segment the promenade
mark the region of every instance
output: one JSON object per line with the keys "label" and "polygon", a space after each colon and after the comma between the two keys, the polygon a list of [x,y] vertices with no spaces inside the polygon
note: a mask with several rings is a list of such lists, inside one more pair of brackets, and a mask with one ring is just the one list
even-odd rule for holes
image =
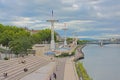
{"label": "promenade", "polygon": [[34,72],[30,74],[29,74],[23,78],[19,80],[50,80],[51,77],[51,80],[55,80],[55,79],[54,79],[52,74],[55,73],[56,74],[56,80],[75,80],[79,80],[76,72],[75,66],[73,61],[73,57],[68,57],[64,58],[56,58],[56,60],[55,61],[48,64],[40,68]]}
{"label": "promenade", "polygon": [[[40,55],[42,56],[29,56],[22,58],[14,58],[10,60],[6,61],[2,60],[0,62],[0,80],[55,80],[53,77],[53,73],[57,74],[56,75],[56,80],[75,80],[79,80],[77,74],[75,67],[74,60],[73,62],[74,58],[75,57],[71,57],[57,58],[53,58],[53,60],[51,60],[51,57],[53,56],[44,56],[44,54]],[[29,70],[26,72],[24,72],[24,68],[26,68]],[[7,73],[7,77],[6,77],[2,74]],[[21,61],[25,61],[25,63],[21,63]]]}
{"label": "promenade", "polygon": [[64,75],[64,80],[79,80],[77,74],[73,60],[73,57],[69,58],[66,60],[66,61]]}
{"label": "promenade", "polygon": [[19,80],[49,80],[51,78],[53,80],[54,78],[52,75],[55,70],[55,62],[50,62],[50,63],[40,68],[32,73],[29,74],[21,79]]}
{"label": "promenade", "polygon": [[[48,59],[47,61],[47,57],[41,57],[33,56],[29,56],[31,57],[27,57],[23,59],[27,62],[25,63],[19,63],[20,58],[13,59],[9,61],[0,61],[1,65],[0,63],[0,80],[49,80],[50,76],[54,73],[56,73],[57,79],[55,80],[78,80],[78,79],[75,68],[73,60],[73,57],[60,58],[56,58],[55,61],[52,62]],[[3,76],[3,73],[6,72],[8,73],[8,76],[6,77]],[[24,67],[28,68],[28,71],[26,72],[25,73],[23,69],[26,68]],[[52,80],[54,80],[53,78]]]}
{"label": "promenade", "polygon": [[67,58],[56,58],[56,70],[57,80],[64,80],[64,76],[65,66]]}

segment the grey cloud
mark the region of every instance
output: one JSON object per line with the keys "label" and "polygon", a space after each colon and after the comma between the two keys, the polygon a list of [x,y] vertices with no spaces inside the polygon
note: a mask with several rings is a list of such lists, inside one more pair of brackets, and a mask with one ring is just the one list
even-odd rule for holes
{"label": "grey cloud", "polygon": [[[83,30],[82,33],[84,37],[84,33],[87,37],[87,35],[90,35],[86,33],[90,31],[92,31],[90,32],[96,34],[99,36],[100,32],[106,32],[110,33],[111,32],[109,31],[113,29],[112,33],[119,34],[120,32],[119,33],[120,27],[119,29],[120,23],[119,24],[120,18],[120,7],[119,5],[120,1],[118,0],[112,1],[114,0],[1,0],[0,3],[0,22],[4,24],[21,25],[25,25],[29,26],[30,29],[34,28],[35,29],[39,29],[48,28],[49,25],[50,27],[50,23],[46,22],[46,20],[51,18],[51,11],[54,10],[54,17],[59,20],[60,23],[75,21],[80,20],[90,20],[95,22],[85,23],[80,22],[79,24],[75,22],[72,24],[68,24],[69,28],[68,32],[74,31],[79,30]],[[97,29],[95,30],[99,30],[99,34],[97,31],[91,29],[95,28]],[[86,31],[86,29],[90,29],[89,31]],[[81,29],[81,25],[83,28]],[[68,33],[68,37],[70,34]],[[57,30],[59,30],[58,28]]]}

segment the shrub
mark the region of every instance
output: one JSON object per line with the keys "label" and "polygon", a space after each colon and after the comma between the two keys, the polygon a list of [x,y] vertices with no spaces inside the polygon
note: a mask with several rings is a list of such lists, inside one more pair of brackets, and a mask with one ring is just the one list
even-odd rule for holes
{"label": "shrub", "polygon": [[62,54],[58,56],[54,56],[57,57],[65,57],[70,56],[69,53],[62,53]]}
{"label": "shrub", "polygon": [[71,56],[75,55],[75,51],[73,51],[70,56]]}
{"label": "shrub", "polygon": [[69,53],[62,53],[61,56],[64,57],[69,56]]}

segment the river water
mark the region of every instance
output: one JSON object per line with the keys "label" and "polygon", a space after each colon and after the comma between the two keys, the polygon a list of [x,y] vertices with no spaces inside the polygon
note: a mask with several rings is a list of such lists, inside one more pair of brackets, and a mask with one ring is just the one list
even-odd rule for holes
{"label": "river water", "polygon": [[102,47],[101,47],[98,45],[93,44],[92,46],[92,44],[90,45],[91,44],[87,45],[88,46],[84,47],[82,51],[84,52],[85,57],[82,61],[87,71],[91,78],[92,76],[93,80],[120,80],[120,45],[114,44],[105,45]]}

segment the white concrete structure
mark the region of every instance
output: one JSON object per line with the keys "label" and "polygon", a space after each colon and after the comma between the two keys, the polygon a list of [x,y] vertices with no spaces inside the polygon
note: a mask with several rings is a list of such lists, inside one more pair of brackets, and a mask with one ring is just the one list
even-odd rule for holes
{"label": "white concrete structure", "polygon": [[52,13],[52,18],[53,19],[49,20],[46,21],[51,23],[51,50],[54,51],[55,50],[55,46],[54,35],[54,23],[59,21],[57,19],[56,21],[53,17],[53,10]]}
{"label": "white concrete structure", "polygon": [[67,46],[66,35],[66,30],[68,30],[67,26],[66,28],[66,23],[64,23],[64,27],[65,26],[63,29],[64,31],[64,47]]}
{"label": "white concrete structure", "polygon": [[35,49],[35,55],[39,56],[43,56],[44,54],[44,52],[45,54],[48,50],[49,52],[50,46],[49,44],[35,44],[32,48],[34,51]]}

